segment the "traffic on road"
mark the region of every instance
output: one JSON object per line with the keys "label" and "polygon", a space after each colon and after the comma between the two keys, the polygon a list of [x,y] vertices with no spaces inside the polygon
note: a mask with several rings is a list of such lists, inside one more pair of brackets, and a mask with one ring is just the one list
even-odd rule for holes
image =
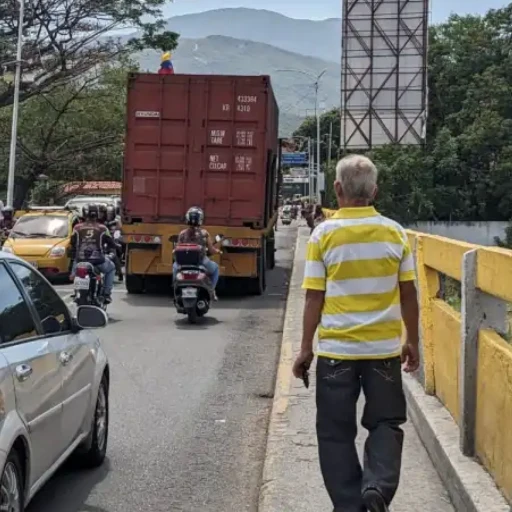
{"label": "traffic on road", "polygon": [[[282,321],[297,229],[296,225],[289,227],[278,226],[276,268],[269,273],[266,293],[262,296],[249,296],[240,292],[219,292],[219,300],[203,322],[193,325],[175,311],[168,293],[129,295],[122,283],[115,283],[112,294],[113,300],[108,309],[109,325],[94,334],[99,334],[111,369],[109,392],[109,439],[105,462],[97,470],[84,470],[71,458],[34,497],[26,512],[65,512],[146,510],[159,511],[194,511],[201,509],[224,511],[256,510],[266,443],[266,431],[272,402],[275,374],[282,333]],[[56,284],[55,291],[74,310],[72,285]]]}
{"label": "traffic on road", "polygon": [[[268,77],[187,77],[176,75],[163,80],[154,74],[130,74],[122,195],[74,196],[63,205],[33,205],[17,212],[10,205],[1,210],[0,303],[0,369],[0,404],[7,420],[0,429],[0,483],[0,510],[38,512],[133,511],[228,511],[256,510],[288,283],[298,225],[300,197],[281,211],[281,170],[277,107]],[[210,93],[209,107],[171,111],[167,107],[176,103],[177,84],[184,104],[198,104]],[[161,119],[180,120],[192,128],[185,134]],[[178,148],[187,158],[177,158]]]}

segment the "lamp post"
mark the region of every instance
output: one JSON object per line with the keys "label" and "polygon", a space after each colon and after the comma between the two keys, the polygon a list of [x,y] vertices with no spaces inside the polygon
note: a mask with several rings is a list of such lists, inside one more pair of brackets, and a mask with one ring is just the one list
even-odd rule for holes
{"label": "lamp post", "polygon": [[291,72],[300,73],[309,77],[314,80],[315,95],[315,113],[317,129],[317,154],[316,158],[317,180],[318,181],[321,170],[320,143],[320,118],[318,97],[320,81],[323,76],[327,71],[325,68],[321,73],[316,76],[306,71],[297,69],[278,69],[277,72]]}
{"label": "lamp post", "polygon": [[301,136],[297,135],[290,138],[297,139],[307,141],[308,167],[308,193],[311,203],[312,201],[312,182],[313,184],[312,175],[312,162],[311,158],[312,146],[312,142],[311,137]]}
{"label": "lamp post", "polygon": [[12,119],[12,124],[9,161],[7,192],[7,206],[13,207],[14,197],[14,178],[16,162],[17,136],[19,109],[19,100],[21,81],[22,51],[25,0],[19,0],[19,10],[18,33],[16,61],[16,67],[14,89],[14,95]]}

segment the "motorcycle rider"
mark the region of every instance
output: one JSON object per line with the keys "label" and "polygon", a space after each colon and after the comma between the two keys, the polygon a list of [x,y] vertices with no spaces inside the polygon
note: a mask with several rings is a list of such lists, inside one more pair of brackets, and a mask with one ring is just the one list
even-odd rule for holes
{"label": "motorcycle rider", "polygon": [[9,207],[4,207],[1,212],[2,214],[2,218],[0,221],[0,228],[1,230],[9,232],[13,227],[15,223],[14,214],[14,210],[13,208],[8,206]]}
{"label": "motorcycle rider", "polygon": [[2,246],[9,236],[12,229],[15,223],[14,214],[14,210],[10,207],[3,207],[1,211],[0,222],[0,247]]}
{"label": "motorcycle rider", "polygon": [[116,212],[116,208],[112,205],[108,205],[106,208],[106,217],[105,224],[108,229],[113,237],[116,245],[116,251],[114,257],[114,263],[116,267],[116,272],[118,277],[120,281],[123,281],[122,256],[123,254],[123,249],[121,243],[116,240],[114,236],[116,231],[121,231],[121,225],[119,217],[117,217]]}
{"label": "motorcycle rider", "polygon": [[111,301],[111,294],[114,282],[115,274],[115,265],[105,254],[105,246],[110,250],[115,251],[116,247],[114,242],[107,227],[99,222],[100,209],[98,205],[94,204],[89,204],[83,210],[85,221],[76,225],[73,230],[71,241],[71,249],[72,257],[74,262],[71,277],[73,279],[77,264],[81,262],[88,262],[95,266],[98,270],[104,274],[104,289],[103,291],[105,303],[109,304]]}
{"label": "motorcycle rider", "polygon": [[[221,254],[220,250],[214,247],[210,235],[205,229],[201,228],[204,218],[204,214],[201,208],[197,207],[191,207],[186,214],[186,221],[189,227],[180,233],[178,239],[178,244],[195,244],[200,245],[203,249],[203,260],[202,264],[206,269],[206,271],[210,278],[212,283],[214,300],[217,300],[215,289],[219,279],[219,269],[218,264],[208,258],[208,254]],[[173,263],[173,274],[176,275],[178,268],[177,264]]]}

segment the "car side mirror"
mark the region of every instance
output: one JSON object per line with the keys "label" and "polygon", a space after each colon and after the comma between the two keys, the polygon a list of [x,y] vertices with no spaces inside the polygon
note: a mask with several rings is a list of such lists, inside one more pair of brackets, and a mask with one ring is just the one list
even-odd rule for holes
{"label": "car side mirror", "polygon": [[87,305],[85,306],[79,306],[77,309],[76,318],[76,322],[79,327],[83,329],[94,329],[106,327],[108,323],[108,318],[105,312],[101,308],[94,306]]}

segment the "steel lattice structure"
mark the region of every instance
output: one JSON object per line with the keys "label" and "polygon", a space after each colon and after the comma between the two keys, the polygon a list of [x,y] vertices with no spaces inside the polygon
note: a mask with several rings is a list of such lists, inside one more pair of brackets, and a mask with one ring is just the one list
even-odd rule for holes
{"label": "steel lattice structure", "polygon": [[418,145],[423,143],[427,111],[427,73],[428,19],[429,15],[428,0],[343,0],[341,102],[341,144],[344,149],[367,149],[389,143]]}

